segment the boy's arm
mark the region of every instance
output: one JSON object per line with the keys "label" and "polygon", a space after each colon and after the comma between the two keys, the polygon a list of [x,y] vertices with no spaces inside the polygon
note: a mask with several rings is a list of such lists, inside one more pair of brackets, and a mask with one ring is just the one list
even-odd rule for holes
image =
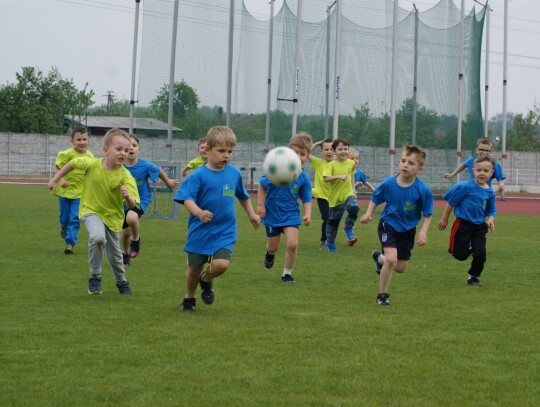
{"label": "boy's arm", "polygon": [[[62,188],[68,188],[70,184],[69,183],[69,182],[62,177],[59,181]],[[55,167],[55,174],[59,172],[60,170],[60,168],[56,166]]]}
{"label": "boy's arm", "polygon": [[347,179],[347,175],[334,175],[330,176],[324,176],[323,178],[324,182],[331,182],[335,180],[341,180],[343,181]]}
{"label": "boy's arm", "polygon": [[262,218],[264,218],[266,214],[265,202],[267,194],[267,192],[261,184],[259,183],[257,194],[258,205],[257,206],[257,214]]}
{"label": "boy's arm", "polygon": [[240,201],[240,203],[243,208],[247,214],[249,219],[251,223],[254,227],[256,230],[259,226],[261,221],[260,216],[255,213],[251,204],[251,201],[248,199],[244,201]]}
{"label": "boy's arm", "polygon": [[176,179],[169,179],[165,172],[161,169],[160,170],[159,175],[158,175],[161,180],[163,180],[167,187],[174,189],[178,188],[180,185],[180,181]]}
{"label": "boy's arm", "polygon": [[311,222],[312,203],[308,202],[303,204],[304,209],[303,222],[305,226],[309,226],[311,223]]}
{"label": "boy's arm", "polygon": [[48,187],[50,191],[54,191],[55,187],[59,180],[61,180],[63,176],[70,172],[72,169],[73,171],[73,167],[69,162],[61,168],[63,169],[58,170],[48,183]]}
{"label": "boy's arm", "polygon": [[486,223],[488,226],[489,230],[493,232],[495,229],[494,222],[494,218],[493,216],[489,216],[487,219]]}
{"label": "boy's arm", "polygon": [[186,165],[182,170],[181,175],[182,173],[182,177],[186,177],[186,176],[190,169],[188,165]]}
{"label": "boy's arm", "polygon": [[433,215],[428,215],[430,216],[424,216],[422,225],[420,230],[417,236],[417,243],[420,247],[421,246],[425,245],[427,242],[427,233],[431,222],[432,216]]}
{"label": "boy's arm", "polygon": [[465,167],[464,163],[460,163],[454,170],[453,172],[444,174],[446,175],[443,176],[448,179],[448,178],[452,178],[454,177],[465,169]]}
{"label": "boy's arm", "polygon": [[133,209],[136,205],[136,200],[130,195],[129,190],[126,186],[122,185],[120,185],[120,191],[122,195],[127,206],[131,209]]}
{"label": "boy's arm", "polygon": [[196,217],[201,221],[205,223],[211,222],[213,215],[211,211],[201,209],[194,201],[190,200],[185,200],[184,205],[186,208],[190,213],[192,215]]}
{"label": "boy's arm", "polygon": [[363,184],[369,187],[367,188],[371,188],[369,189],[373,192],[375,191],[375,187],[370,183],[367,181]]}
{"label": "boy's arm", "polygon": [[453,207],[449,204],[447,203],[444,209],[443,214],[438,224],[438,229],[440,230],[444,230],[446,227],[448,223],[449,216],[453,209]]}
{"label": "boy's arm", "polygon": [[368,207],[365,214],[360,218],[360,222],[365,224],[372,220],[372,216],[377,206],[373,201],[370,201],[368,205]]}
{"label": "boy's arm", "polygon": [[311,152],[312,152],[323,143],[323,140],[319,140],[321,141],[318,141],[312,144],[310,151]]}

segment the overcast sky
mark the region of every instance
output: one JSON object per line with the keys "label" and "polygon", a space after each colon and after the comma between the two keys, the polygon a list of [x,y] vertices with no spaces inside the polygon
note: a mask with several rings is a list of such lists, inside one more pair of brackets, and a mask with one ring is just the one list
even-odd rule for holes
{"label": "overcast sky", "polygon": [[[24,66],[36,67],[46,73],[55,65],[64,78],[73,80],[76,86],[81,89],[87,81],[96,94],[94,100],[98,105],[106,103],[106,93],[112,90],[117,98],[130,100],[135,0],[0,0],[0,84],[16,83],[15,75]],[[508,2],[509,15],[508,24],[508,64],[507,111],[524,114],[536,104],[540,106],[540,0],[513,0]],[[492,15],[491,22],[490,82],[489,117],[502,110],[504,0],[491,0]],[[430,9],[438,0],[399,0],[401,8],[409,10],[414,2],[420,11]],[[268,0],[250,0],[249,8],[262,18],[266,18],[269,12]],[[474,1],[466,0],[465,8],[468,12],[474,5]],[[275,7],[279,8],[284,0],[276,0]],[[462,0],[454,0],[459,8]],[[482,66],[482,86],[485,70]],[[482,63],[486,57],[483,48]],[[141,12],[145,8],[142,0]],[[332,2],[320,0],[324,4]]]}

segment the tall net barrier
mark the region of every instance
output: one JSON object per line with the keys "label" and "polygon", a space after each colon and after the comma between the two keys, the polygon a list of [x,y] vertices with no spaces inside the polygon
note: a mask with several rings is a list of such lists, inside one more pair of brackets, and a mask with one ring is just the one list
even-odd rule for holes
{"label": "tall net barrier", "polygon": [[[456,163],[461,13],[452,0],[443,0],[428,10],[399,10],[398,38],[396,147],[413,141],[429,149],[437,149],[436,165],[452,170]],[[332,1],[303,0],[299,67],[295,68],[298,0],[285,0],[272,21],[272,47],[270,145],[286,144],[290,137],[295,89],[298,83],[298,130],[308,131],[316,140],[332,134],[336,68],[336,6]],[[342,0],[338,134],[355,146],[384,147],[389,145],[392,61],[393,1]],[[174,82],[184,81],[197,92],[202,110],[223,112],[227,105],[230,11],[230,0],[179,1]],[[250,12],[242,0],[236,0],[233,17],[231,113],[233,130],[249,122],[249,140],[264,142],[270,55],[270,4],[264,15]],[[145,0],[138,95],[139,106],[146,107],[169,82],[174,1]],[[485,11],[482,6],[466,11],[464,23],[462,146],[464,152],[472,151],[477,138],[483,135],[480,74],[482,36]],[[203,134],[190,134],[189,123],[180,123],[186,138],[198,138]],[[377,165],[387,169],[388,155],[383,155]]]}

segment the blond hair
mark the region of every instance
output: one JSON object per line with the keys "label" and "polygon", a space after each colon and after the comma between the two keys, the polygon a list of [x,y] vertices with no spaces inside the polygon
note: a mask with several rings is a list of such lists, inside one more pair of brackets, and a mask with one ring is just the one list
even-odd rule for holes
{"label": "blond hair", "polygon": [[350,158],[354,157],[358,157],[359,159],[359,154],[357,150],[353,148],[350,148],[348,153],[348,157]]}
{"label": "blond hair", "polygon": [[236,147],[236,137],[232,129],[226,126],[214,126],[208,130],[206,138],[206,143],[208,148],[212,148],[218,145],[223,145],[229,147]]}
{"label": "blond hair", "polygon": [[300,132],[296,134],[289,140],[288,146],[291,148],[294,146],[309,153],[311,150],[312,142],[312,138],[310,134],[306,132]]}
{"label": "blond hair", "polygon": [[121,129],[117,128],[111,128],[111,129],[107,131],[104,137],[103,142],[103,146],[108,147],[109,147],[114,137],[119,136],[117,137],[122,137],[126,139],[131,143],[131,139],[129,134],[125,131]]}

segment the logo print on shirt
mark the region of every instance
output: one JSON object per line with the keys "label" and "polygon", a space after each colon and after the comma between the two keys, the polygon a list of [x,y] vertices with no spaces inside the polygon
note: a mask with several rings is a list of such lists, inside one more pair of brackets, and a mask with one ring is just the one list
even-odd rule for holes
{"label": "logo print on shirt", "polygon": [[232,197],[234,197],[234,192],[228,184],[225,184],[223,187],[223,196]]}
{"label": "logo print on shirt", "polygon": [[406,201],[404,207],[406,211],[414,211],[416,209],[416,205],[412,202],[410,201]]}

